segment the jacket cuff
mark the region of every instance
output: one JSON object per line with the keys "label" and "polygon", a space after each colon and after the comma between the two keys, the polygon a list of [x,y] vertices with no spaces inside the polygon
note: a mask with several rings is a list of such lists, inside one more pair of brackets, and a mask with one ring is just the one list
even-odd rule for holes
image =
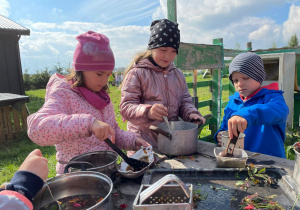
{"label": "jacket cuff", "polygon": [[16,191],[22,194],[30,200],[32,200],[35,196],[40,190],[43,186],[44,182],[43,181],[40,177],[35,174],[28,171],[17,171],[12,179],[11,178],[10,184],[6,185],[6,189],[9,190]]}

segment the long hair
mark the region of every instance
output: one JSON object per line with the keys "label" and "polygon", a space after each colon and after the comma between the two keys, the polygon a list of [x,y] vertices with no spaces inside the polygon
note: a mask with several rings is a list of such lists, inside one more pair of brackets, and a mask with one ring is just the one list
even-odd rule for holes
{"label": "long hair", "polygon": [[[83,71],[75,71],[72,67],[71,72],[71,73],[66,76],[66,80],[69,81],[73,81],[72,87],[81,87],[85,86],[84,83],[84,76],[82,72]],[[107,84],[102,88],[105,92],[109,93],[109,88]]]}
{"label": "long hair", "polygon": [[[151,50],[147,50],[149,49],[145,50],[144,52],[138,53],[130,63],[126,69],[124,73],[124,77],[123,80],[124,81],[126,77],[126,76],[129,72],[132,69],[133,65],[138,63],[142,60],[146,58],[152,57],[151,56]],[[123,86],[123,82],[122,83],[120,86],[121,87]]]}

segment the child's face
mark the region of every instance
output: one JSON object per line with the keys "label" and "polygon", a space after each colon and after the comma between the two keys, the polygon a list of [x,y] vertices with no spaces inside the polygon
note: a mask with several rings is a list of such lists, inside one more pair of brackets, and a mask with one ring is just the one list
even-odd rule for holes
{"label": "child's face", "polygon": [[83,71],[83,77],[84,85],[90,90],[94,92],[98,92],[107,84],[108,80],[109,77],[112,71]]}
{"label": "child's face", "polygon": [[235,88],[237,92],[239,92],[243,97],[247,97],[260,88],[261,84],[255,80],[239,72],[233,72],[232,76],[232,80]]}
{"label": "child's face", "polygon": [[160,67],[164,68],[168,66],[174,59],[177,54],[175,49],[171,47],[160,47],[158,48],[152,49],[152,55],[153,59]]}

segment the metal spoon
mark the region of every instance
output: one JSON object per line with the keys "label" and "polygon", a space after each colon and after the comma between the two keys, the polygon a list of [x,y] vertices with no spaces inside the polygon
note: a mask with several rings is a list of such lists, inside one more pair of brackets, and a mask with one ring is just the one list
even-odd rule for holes
{"label": "metal spoon", "polygon": [[169,122],[167,117],[165,116],[163,116],[163,118],[166,123],[169,130],[171,130],[171,126]]}

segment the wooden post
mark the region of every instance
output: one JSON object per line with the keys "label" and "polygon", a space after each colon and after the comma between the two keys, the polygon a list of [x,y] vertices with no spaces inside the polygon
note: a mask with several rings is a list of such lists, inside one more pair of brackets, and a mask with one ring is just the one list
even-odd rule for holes
{"label": "wooden post", "polygon": [[169,20],[175,22],[177,22],[177,11],[176,4],[176,0],[167,0],[168,17]]}
{"label": "wooden post", "polygon": [[5,106],[3,109],[4,118],[7,137],[8,140],[13,139],[13,131],[11,119],[10,110],[11,108],[9,106]]}
{"label": "wooden post", "polygon": [[197,70],[193,70],[193,98],[192,96],[193,102],[194,104],[197,109],[198,109],[198,104],[197,89]]}
{"label": "wooden post", "polygon": [[212,136],[216,133],[219,128],[221,121],[222,101],[222,70],[224,67],[224,63],[223,44],[223,40],[222,38],[220,39],[215,39],[213,40],[213,44],[222,46],[222,65],[221,69],[216,69],[212,71],[212,116],[213,114],[212,122],[210,128],[211,128]]}
{"label": "wooden post", "polygon": [[252,42],[247,42],[246,49],[248,52],[251,51],[252,51]]}

